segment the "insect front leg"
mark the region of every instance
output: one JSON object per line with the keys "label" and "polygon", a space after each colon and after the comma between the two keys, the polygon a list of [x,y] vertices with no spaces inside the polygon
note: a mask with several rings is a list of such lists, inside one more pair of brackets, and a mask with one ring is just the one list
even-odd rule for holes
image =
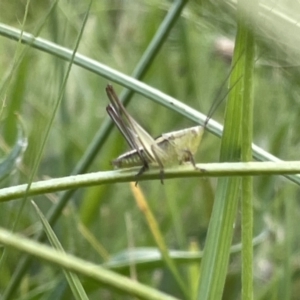
{"label": "insect front leg", "polygon": [[186,153],[188,157],[187,161],[190,161],[192,165],[193,165],[195,169],[201,171],[201,172],[205,172],[205,169],[198,168],[196,165],[193,154],[191,152],[189,149],[185,149],[184,152]]}

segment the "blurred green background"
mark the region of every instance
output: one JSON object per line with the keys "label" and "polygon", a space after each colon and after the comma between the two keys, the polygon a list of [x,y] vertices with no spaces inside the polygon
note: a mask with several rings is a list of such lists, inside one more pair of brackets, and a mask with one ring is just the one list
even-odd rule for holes
{"label": "blurred green background", "polygon": [[[257,26],[257,56],[254,87],[254,143],[283,160],[297,160],[299,156],[299,27],[297,23],[299,3],[278,1],[269,2],[262,16],[253,16],[253,27]],[[230,64],[219,44],[225,38],[234,41],[236,23],[231,2],[189,1],[142,81],[204,113],[208,112],[213,102],[222,96],[219,91],[230,70]],[[4,186],[27,183],[46,132],[69,63],[36,49],[27,49],[6,37],[0,35],[1,133],[0,147],[4,156],[14,143],[16,136],[16,111],[20,115],[25,125],[29,143],[20,168],[5,181]],[[155,243],[142,214],[136,205],[128,183],[110,185],[80,189],[73,195],[54,228],[65,250],[87,260],[102,264],[110,256],[131,247],[129,240],[137,247],[156,247]],[[297,225],[299,218],[299,187],[280,176],[262,176],[255,178],[254,235],[269,230],[269,238],[254,249],[255,299],[299,299],[299,235]],[[34,181],[70,175],[107,116],[105,108],[108,103],[105,88],[109,81],[73,64],[61,102],[53,123]],[[94,1],[80,43],[78,52],[126,74],[131,74],[170,8],[173,2],[152,0],[128,1]],[[213,202],[216,178],[166,180],[163,186],[157,181],[139,183],[159,223],[169,249],[188,250],[192,242],[203,248]],[[88,6],[88,1],[72,2],[62,0],[50,11],[52,1],[31,1],[23,30],[73,50]],[[34,262],[23,280],[17,296],[23,299],[72,299],[63,277],[58,269]],[[162,133],[195,125],[180,115],[136,94],[128,105],[128,111],[154,138]],[[28,201],[20,216],[18,212],[22,202],[18,200],[0,204],[0,225],[10,229],[18,217],[17,231],[31,237],[39,228],[37,215]],[[111,170],[110,161],[128,149],[125,141],[115,127],[100,149],[88,172]],[[181,296],[167,271],[153,266],[137,273],[138,280],[179,297]],[[0,22],[21,29],[27,2],[2,0],[0,4]],[[235,253],[231,260],[223,299],[240,299],[240,255]],[[220,139],[206,132],[196,158],[196,162],[218,162]],[[1,266],[0,291],[5,290],[20,258],[19,251],[11,251]],[[125,299],[123,295],[102,288],[91,282],[83,281],[90,299]],[[45,214],[58,199],[59,193],[33,197]],[[98,252],[80,229],[80,224],[85,226],[106,251]],[[212,118],[222,122],[225,104],[223,102]],[[240,243],[239,215],[237,215],[235,243]],[[22,51],[25,54],[15,68],[15,56]],[[288,27],[277,14],[276,10],[291,21]],[[123,87],[113,84],[119,93]]]}

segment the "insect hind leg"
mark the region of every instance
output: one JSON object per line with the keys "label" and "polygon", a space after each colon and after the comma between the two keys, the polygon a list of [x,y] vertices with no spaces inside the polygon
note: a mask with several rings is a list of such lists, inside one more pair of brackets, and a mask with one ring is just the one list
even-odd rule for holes
{"label": "insect hind leg", "polygon": [[[164,184],[164,166],[158,154],[156,153],[155,148],[152,144],[151,149],[153,154],[155,158],[155,160],[158,165],[160,169],[160,178],[161,184]],[[149,165],[147,161],[145,159],[143,162],[143,165],[139,171],[136,175],[136,177],[140,177],[143,173],[149,169]],[[135,184],[137,187],[138,181],[138,179]]]}
{"label": "insect hind leg", "polygon": [[[145,163],[143,165],[135,176],[138,178],[143,174],[143,173],[149,169],[149,166],[147,162],[143,162]],[[138,179],[137,179],[135,183],[135,185],[136,187],[138,183]]]}

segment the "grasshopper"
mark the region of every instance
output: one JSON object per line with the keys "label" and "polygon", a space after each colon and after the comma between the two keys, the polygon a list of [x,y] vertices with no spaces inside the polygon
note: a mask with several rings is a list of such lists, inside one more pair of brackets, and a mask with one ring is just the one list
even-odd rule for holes
{"label": "grasshopper", "polygon": [[[110,103],[106,108],[107,112],[126,140],[132,150],[121,155],[111,162],[117,168],[121,168],[137,166],[142,166],[136,176],[138,177],[144,173],[151,166],[158,166],[160,170],[160,176],[161,182],[163,185],[164,169],[165,166],[172,166],[189,162],[193,165],[196,170],[204,171],[196,166],[194,156],[200,144],[206,126],[213,113],[223,100],[239,81],[242,77],[241,75],[227,92],[224,97],[213,103],[208,114],[203,126],[196,126],[168,133],[163,134],[155,140],[141,127],[127,111],[118,97],[111,85],[107,85],[106,90]],[[238,62],[243,56],[243,51],[232,66],[231,71],[233,70]],[[219,97],[222,88],[232,72],[230,72],[220,88],[218,93]]]}
{"label": "grasshopper", "polygon": [[[196,126],[173,132],[163,134],[156,139],[153,139],[130,115],[125,108],[113,89],[112,85],[107,85],[106,90],[110,103],[106,109],[109,115],[124,137],[132,150],[121,155],[111,162],[117,168],[121,168],[137,166],[141,166],[141,168],[137,174],[139,176],[149,169],[149,166],[158,166],[160,170],[160,175],[161,183],[163,183],[164,167],[189,162],[198,170],[202,170],[195,165],[194,157],[202,138],[204,131],[204,126]],[[207,124],[209,117],[206,122]]]}

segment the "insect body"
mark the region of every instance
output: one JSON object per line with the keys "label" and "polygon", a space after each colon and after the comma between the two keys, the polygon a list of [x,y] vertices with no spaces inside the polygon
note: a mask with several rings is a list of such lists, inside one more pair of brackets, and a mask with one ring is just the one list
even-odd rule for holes
{"label": "insect body", "polygon": [[[160,158],[161,162],[164,166],[170,166],[190,161],[194,164],[193,156],[196,152],[201,141],[204,130],[203,126],[196,126],[194,127],[188,128],[181,130],[163,134],[157,139],[153,140],[153,144],[152,151],[156,152],[155,148],[159,148],[159,152],[163,151],[164,152]],[[137,166],[141,166],[143,162],[140,158],[139,154],[136,150],[132,150],[125,153],[121,155],[116,159],[111,162],[115,167],[120,168]],[[159,166],[158,161],[154,160],[148,160],[146,159],[148,164],[152,166]],[[144,153],[144,149],[142,147],[138,150],[143,154]]]}
{"label": "insect body", "polygon": [[194,160],[194,155],[196,152],[201,141],[204,130],[203,126],[197,126],[181,130],[163,134],[159,138],[154,139],[132,118],[118,98],[112,86],[108,84],[106,91],[111,103],[106,108],[109,115],[117,126],[131,148],[132,150],[125,153],[111,162],[115,167],[120,168],[136,166],[141,166],[141,168],[137,175],[141,175],[145,171],[151,166],[156,166],[160,167],[161,181],[163,181],[163,171],[165,166],[173,166],[177,164],[181,164],[190,161],[197,170]]}

